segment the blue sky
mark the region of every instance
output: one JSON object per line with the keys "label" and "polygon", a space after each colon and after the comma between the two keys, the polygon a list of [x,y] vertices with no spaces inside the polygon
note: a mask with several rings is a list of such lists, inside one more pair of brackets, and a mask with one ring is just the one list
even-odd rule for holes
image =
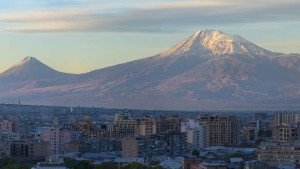
{"label": "blue sky", "polygon": [[12,0],[8,1],[0,0],[0,48],[1,54],[0,73],[26,56],[33,56],[52,67],[60,71],[76,73],[80,73],[157,54],[181,40],[186,38],[198,30],[209,29],[214,29],[233,34],[239,34],[254,43],[272,51],[286,53],[300,53],[300,0],[255,0],[251,1],[231,0],[226,1],[222,0],[159,0],[146,1],[140,0],[44,0]]}

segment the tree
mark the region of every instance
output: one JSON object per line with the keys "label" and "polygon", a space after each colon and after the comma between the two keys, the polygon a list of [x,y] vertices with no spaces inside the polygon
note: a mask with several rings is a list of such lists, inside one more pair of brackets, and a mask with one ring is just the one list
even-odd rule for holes
{"label": "tree", "polygon": [[15,160],[14,160],[11,158],[6,156],[1,158],[0,159],[0,169],[4,169],[4,167],[10,165],[11,164],[15,164],[16,163]]}
{"label": "tree", "polygon": [[113,162],[106,162],[102,164],[95,167],[95,169],[119,169],[115,166],[117,165]]}
{"label": "tree", "polygon": [[272,130],[268,130],[264,131],[265,130],[259,130],[258,135],[260,137],[272,137]]}
{"label": "tree", "polygon": [[75,169],[94,169],[94,166],[87,161],[83,160],[85,161],[81,161],[76,165]]}
{"label": "tree", "polygon": [[126,166],[122,168],[124,169],[147,169],[147,166],[144,165],[140,163],[134,162],[129,164]]}
{"label": "tree", "polygon": [[78,161],[72,158],[66,157],[68,158],[64,158],[64,163],[68,168],[72,169],[76,169],[76,167],[78,163]]}
{"label": "tree", "polygon": [[197,157],[201,156],[200,155],[200,151],[196,149],[192,151],[192,155],[196,156]]}
{"label": "tree", "polygon": [[242,154],[240,153],[235,153],[230,155],[229,154],[229,158],[241,158],[242,156]]}
{"label": "tree", "polygon": [[6,165],[3,169],[31,169],[31,166],[28,164],[10,164]]}
{"label": "tree", "polygon": [[164,168],[160,166],[155,166],[157,167],[149,167],[146,169],[164,169]]}

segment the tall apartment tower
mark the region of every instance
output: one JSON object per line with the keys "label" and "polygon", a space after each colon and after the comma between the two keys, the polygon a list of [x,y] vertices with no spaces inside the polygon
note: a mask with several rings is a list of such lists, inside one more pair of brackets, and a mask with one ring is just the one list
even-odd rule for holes
{"label": "tall apartment tower", "polygon": [[138,124],[136,119],[131,117],[131,114],[126,112],[120,112],[122,113],[117,113],[115,117],[114,124],[114,128],[116,136],[116,138],[133,137],[138,135]]}
{"label": "tall apartment tower", "polygon": [[240,126],[236,117],[232,116],[211,116],[205,115],[203,116],[199,116],[198,120],[203,123],[204,122],[206,122],[208,126],[209,136],[208,140],[209,144],[207,145],[212,146],[237,146],[240,142]]}
{"label": "tall apartment tower", "polygon": [[273,126],[279,126],[293,123],[300,122],[300,114],[292,113],[275,113],[274,116],[274,122]]}
{"label": "tall apartment tower", "polygon": [[142,119],[141,124],[139,126],[139,135],[143,136],[156,134],[156,121],[154,117],[150,116],[148,116],[144,115]]}
{"label": "tall apartment tower", "polygon": [[179,116],[175,115],[172,116],[168,115],[164,115],[166,116],[161,116],[157,122],[157,133],[162,133],[166,132],[171,131],[181,132],[181,118]]}

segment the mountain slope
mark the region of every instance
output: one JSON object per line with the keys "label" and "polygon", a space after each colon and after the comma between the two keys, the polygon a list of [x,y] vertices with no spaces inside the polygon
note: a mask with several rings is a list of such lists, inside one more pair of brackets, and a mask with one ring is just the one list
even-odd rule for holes
{"label": "mountain slope", "polygon": [[199,31],[163,52],[154,56],[98,70],[83,74],[61,79],[54,82],[50,80],[45,84],[38,80],[33,87],[20,87],[14,90],[0,90],[0,98],[7,100],[26,99],[27,103],[44,104],[55,104],[97,106],[126,108],[172,109],[192,109],[197,106],[204,109],[261,108],[272,108],[277,107],[284,108],[288,105],[296,108],[300,101],[300,56],[296,54],[287,55],[266,50],[254,44],[239,36],[212,30]]}
{"label": "mountain slope", "polygon": [[18,81],[25,81],[49,79],[62,78],[66,78],[72,76],[71,74],[63,73],[57,71],[49,67],[36,59],[36,58],[28,56],[29,57],[26,57],[21,61],[4,72],[0,74],[0,77],[1,81],[15,82]]}

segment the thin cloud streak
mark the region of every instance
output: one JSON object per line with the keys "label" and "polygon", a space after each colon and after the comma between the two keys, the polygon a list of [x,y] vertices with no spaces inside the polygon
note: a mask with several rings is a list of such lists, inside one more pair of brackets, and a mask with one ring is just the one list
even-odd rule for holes
{"label": "thin cloud streak", "polygon": [[296,46],[300,46],[300,40],[290,40],[286,41],[279,41],[271,42],[261,43],[261,45],[269,47],[283,47]]}
{"label": "thin cloud streak", "polygon": [[186,28],[194,26],[219,25],[246,23],[258,23],[287,21],[296,22],[300,22],[300,2],[291,0],[285,1],[277,1],[241,2],[232,0],[225,3],[222,1],[188,1],[184,3],[180,2],[164,2],[156,4],[151,3],[136,5],[132,8],[128,5],[122,5],[122,3],[109,3],[105,5],[97,4],[90,6],[86,6],[82,8],[72,8],[53,10],[18,13],[18,12],[0,15],[0,22],[6,25],[4,30],[9,31],[36,33],[34,32],[64,32],[68,31],[73,32],[101,32],[105,31],[114,32],[166,32],[181,31]]}

